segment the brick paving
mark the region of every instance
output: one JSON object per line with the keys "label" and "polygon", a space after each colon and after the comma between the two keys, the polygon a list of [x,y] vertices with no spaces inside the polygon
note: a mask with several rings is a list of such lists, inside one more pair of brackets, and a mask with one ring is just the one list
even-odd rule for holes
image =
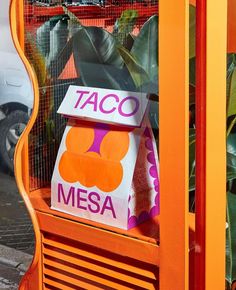
{"label": "brick paving", "polygon": [[23,200],[19,194],[16,186],[14,177],[10,176],[2,171],[0,171],[0,244],[19,250],[23,251],[27,253],[32,254],[34,249],[34,235],[32,225],[27,211],[24,204]]}
{"label": "brick paving", "polygon": [[[13,248],[19,251],[30,254],[33,254],[34,250],[34,235],[31,221],[23,201],[17,190],[14,177],[9,175],[0,168],[0,247],[1,251],[0,264],[0,290],[16,290],[23,275],[25,270],[22,270],[19,265],[23,266],[20,263],[15,265],[10,262],[15,256]],[[10,248],[9,254],[4,253],[4,245]],[[27,263],[26,270],[28,267],[28,263]],[[19,260],[24,259],[20,257]]]}
{"label": "brick paving", "polygon": [[18,289],[18,285],[23,274],[23,272],[22,272],[17,269],[3,265],[0,264],[0,290],[8,289],[9,290],[13,290]]}

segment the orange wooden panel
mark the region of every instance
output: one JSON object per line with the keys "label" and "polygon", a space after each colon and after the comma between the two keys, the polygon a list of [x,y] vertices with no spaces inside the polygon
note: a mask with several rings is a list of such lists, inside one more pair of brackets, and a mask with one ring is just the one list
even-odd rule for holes
{"label": "orange wooden panel", "polygon": [[228,0],[228,52],[236,52],[236,0]]}
{"label": "orange wooden panel", "polygon": [[95,260],[99,263],[104,265],[126,270],[127,272],[134,273],[138,275],[142,275],[150,279],[156,279],[156,275],[149,269],[141,269],[138,264],[133,264],[133,265],[125,263],[125,261],[122,261],[114,260],[112,256],[104,256],[100,255],[97,253],[93,253],[88,251],[84,249],[78,248],[77,246],[73,245],[69,245],[60,241],[54,239],[46,238],[48,237],[43,237],[42,241],[45,248],[49,247],[53,248],[62,249],[67,252],[80,256],[85,257],[91,260]]}
{"label": "orange wooden panel", "polygon": [[67,237],[71,239],[79,241],[82,243],[92,245],[98,248],[102,249],[138,260],[155,265],[159,265],[159,248],[157,245],[146,242],[126,236],[111,232],[84,224],[72,221],[47,214],[46,214],[37,211],[37,215],[40,227],[41,230],[47,232],[60,236]]}
{"label": "orange wooden panel", "polygon": [[95,227],[104,229],[109,231],[114,232],[132,237],[137,238],[141,240],[155,244],[157,244],[159,240],[159,223],[158,216],[145,222],[141,224],[136,227],[129,230],[125,230],[113,227],[81,218],[65,213],[58,211],[52,210],[50,207],[51,192],[50,188],[45,188],[38,190],[34,191],[29,194],[30,200],[34,208],[39,211],[46,213],[78,222],[87,224]]}
{"label": "orange wooden panel", "polygon": [[17,15],[16,15],[18,22],[17,20],[16,27],[17,35],[20,46],[23,51],[24,49],[24,17],[23,12],[24,8],[23,1],[17,1],[15,5],[16,5],[16,11]]}
{"label": "orange wooden panel", "polygon": [[[227,42],[227,51],[230,53],[235,53],[236,51],[236,11],[236,0],[228,0],[228,21],[227,26],[228,26],[227,30],[228,35]],[[196,5],[196,0],[190,0],[190,2],[192,5]]]}
{"label": "orange wooden panel", "polygon": [[[63,271],[67,281],[69,284],[71,275],[79,280],[84,279],[92,285],[96,281],[96,285],[100,284],[101,289],[107,289],[108,285],[113,284],[113,289],[141,289],[152,289],[158,285],[158,270],[156,266],[138,261],[123,255],[120,252],[119,254],[96,247],[96,241],[84,244],[79,240],[73,240],[69,237],[58,236],[52,233],[42,232],[43,240],[42,248],[43,250],[43,269],[47,269],[49,267],[53,267],[56,273]],[[53,275],[50,279],[54,279]],[[59,287],[63,289],[63,286]]]}
{"label": "orange wooden panel", "polygon": [[[79,261],[76,259],[70,258],[70,262],[72,266],[63,265],[63,264],[57,262],[50,259],[44,259],[44,264],[55,268],[60,269],[66,272],[71,273],[77,276],[79,276],[92,281],[95,279],[96,282],[100,283],[106,287],[111,287],[115,289],[122,289],[126,290],[131,288],[128,286],[121,286],[122,281],[125,281],[133,284],[137,286],[138,287],[142,287],[145,289],[149,289],[151,290],[150,285],[150,283],[130,276],[127,276],[121,273],[111,270],[110,271],[111,277],[112,277],[117,280],[115,282],[111,280],[105,278],[107,277],[100,277],[99,274],[105,274],[104,273],[104,268],[94,265],[91,269],[92,272],[97,272],[98,274],[96,275],[90,273],[77,268],[78,265],[76,263]],[[91,266],[91,264],[87,262],[81,261],[80,259],[79,264],[80,267],[89,269]],[[59,254],[57,255],[65,261],[66,261],[66,256],[63,256],[63,254]],[[58,256],[54,254],[56,259],[57,257]],[[153,285],[152,289],[155,289]]]}
{"label": "orange wooden panel", "polygon": [[189,97],[188,86],[189,32],[189,1],[183,0],[159,0],[159,72],[160,124],[160,195],[161,199],[160,204],[161,209],[160,226],[160,290],[174,289],[179,290],[184,290],[188,289],[188,120],[189,116],[188,101]]}
{"label": "orange wooden panel", "polygon": [[[83,281],[79,281],[79,280],[72,277],[70,278],[70,282],[73,288],[71,289],[91,289],[91,285]],[[61,273],[58,272],[51,269],[45,269],[44,273],[46,274],[44,275],[49,275],[55,277],[53,278],[58,279],[62,281],[66,281],[67,283],[67,278],[68,278],[65,274]],[[101,290],[101,287],[98,287],[94,285],[92,287],[93,290]],[[61,288],[62,284],[60,284],[60,288],[58,288],[63,290],[66,289],[66,286],[64,289],[64,285],[63,284],[63,288]]]}
{"label": "orange wooden panel", "polygon": [[[45,285],[44,286],[44,290],[49,290],[53,289],[50,287],[55,287],[59,289],[61,288],[61,283],[57,281],[54,281],[50,279],[46,278],[44,278],[43,281]],[[67,286],[69,285],[63,285],[63,290],[74,290],[74,286],[73,285]]]}
{"label": "orange wooden panel", "polygon": [[225,250],[226,198],[226,118],[226,79],[227,23],[227,0],[207,0],[207,21],[206,25],[207,29],[206,83],[206,223],[205,227],[206,237],[206,290],[222,290],[225,286]]}

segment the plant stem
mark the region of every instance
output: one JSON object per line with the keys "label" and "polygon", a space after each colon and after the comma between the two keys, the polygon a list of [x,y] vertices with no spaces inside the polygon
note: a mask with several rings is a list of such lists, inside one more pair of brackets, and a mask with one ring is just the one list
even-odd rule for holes
{"label": "plant stem", "polygon": [[227,137],[228,137],[233,127],[236,123],[236,115],[233,120],[231,122],[227,130]]}

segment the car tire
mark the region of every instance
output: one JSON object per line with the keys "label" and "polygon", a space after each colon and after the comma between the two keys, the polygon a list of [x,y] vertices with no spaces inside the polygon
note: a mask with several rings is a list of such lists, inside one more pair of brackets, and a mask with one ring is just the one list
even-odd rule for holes
{"label": "car tire", "polygon": [[29,118],[26,112],[20,111],[16,111],[12,112],[3,119],[0,123],[0,165],[2,165],[12,173],[14,172],[14,155],[15,147],[21,134],[26,126],[28,122]]}

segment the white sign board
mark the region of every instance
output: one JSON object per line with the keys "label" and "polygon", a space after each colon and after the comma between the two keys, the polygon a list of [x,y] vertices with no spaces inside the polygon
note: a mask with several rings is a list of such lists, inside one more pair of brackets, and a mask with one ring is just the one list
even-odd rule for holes
{"label": "white sign board", "polygon": [[147,94],[145,93],[122,91],[106,89],[78,86],[73,86],[71,85],[68,90],[62,103],[57,112],[70,117],[85,118],[98,121],[137,127],[141,125],[147,107],[148,101]]}

